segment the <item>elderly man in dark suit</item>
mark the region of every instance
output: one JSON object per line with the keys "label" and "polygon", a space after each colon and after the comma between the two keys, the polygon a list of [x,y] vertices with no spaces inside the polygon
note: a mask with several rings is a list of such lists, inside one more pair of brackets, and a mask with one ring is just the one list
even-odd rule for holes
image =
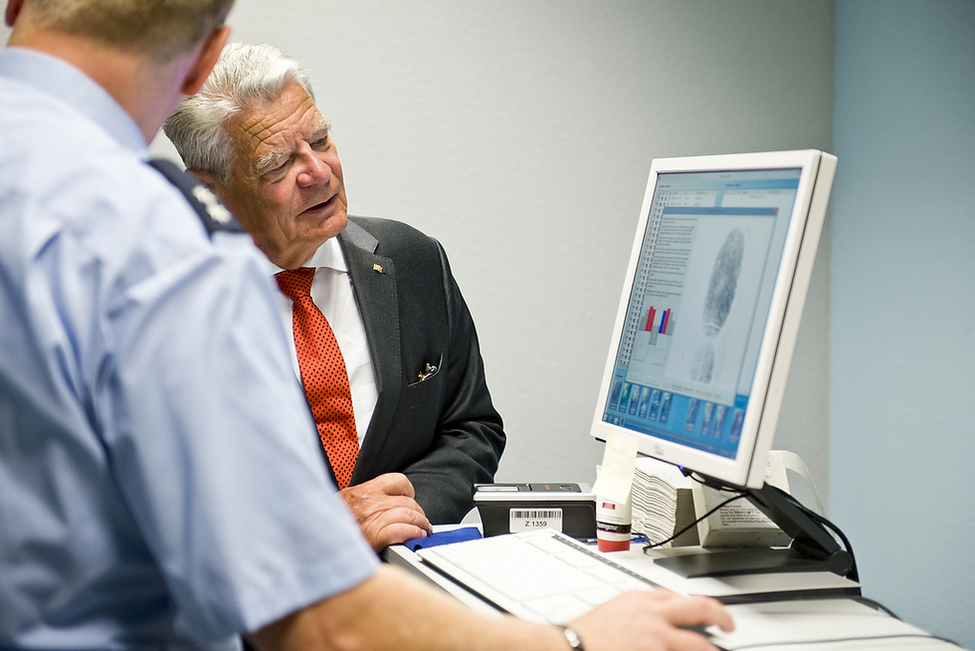
{"label": "elderly man in dark suit", "polygon": [[[319,429],[328,462],[342,494],[375,549],[427,534],[431,523],[458,522],[472,507],[472,484],[492,481],[505,441],[501,418],[494,408],[487,387],[473,321],[450,270],[444,250],[437,241],[404,224],[390,220],[348,217],[342,167],[329,132],[330,123],[317,109],[306,69],[273,47],[233,44],[227,48],[199,95],[185,100],[164,127],[190,171],[222,198],[275,266],[282,289],[282,320],[295,336],[295,363]],[[327,341],[336,341],[340,353],[330,353]],[[308,295],[314,304],[303,322]],[[337,378],[340,388],[327,384]]]}

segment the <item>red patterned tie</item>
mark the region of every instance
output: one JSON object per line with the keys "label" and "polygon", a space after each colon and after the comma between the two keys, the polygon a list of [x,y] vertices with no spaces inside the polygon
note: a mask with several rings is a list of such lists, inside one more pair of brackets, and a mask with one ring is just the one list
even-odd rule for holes
{"label": "red patterned tie", "polygon": [[310,297],[310,290],[315,272],[315,268],[300,268],[295,270],[279,272],[276,276],[279,287],[293,302],[293,327],[296,350],[304,389],[321,439],[340,489],[348,487],[359,449],[348,375],[343,357],[334,334],[326,319]]}

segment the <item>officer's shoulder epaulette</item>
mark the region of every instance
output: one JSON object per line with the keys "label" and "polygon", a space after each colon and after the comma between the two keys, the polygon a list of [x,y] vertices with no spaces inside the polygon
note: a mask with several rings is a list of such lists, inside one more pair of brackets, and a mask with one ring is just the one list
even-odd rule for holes
{"label": "officer's shoulder epaulette", "polygon": [[154,168],[182,193],[201,220],[209,236],[218,231],[244,233],[243,229],[231,213],[216,196],[213,192],[170,160],[159,158],[155,158],[148,161],[149,165]]}

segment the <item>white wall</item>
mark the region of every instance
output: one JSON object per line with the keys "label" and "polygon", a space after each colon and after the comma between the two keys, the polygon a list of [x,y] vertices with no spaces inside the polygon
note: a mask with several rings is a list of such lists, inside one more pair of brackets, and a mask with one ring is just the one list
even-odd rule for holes
{"label": "white wall", "polygon": [[[396,217],[442,240],[477,323],[491,388],[510,438],[498,479],[592,481],[602,447],[587,436],[651,158],[662,156],[782,148],[831,147],[833,2],[691,1],[501,0],[464,2],[368,0],[351,3],[287,0],[239,0],[230,18],[236,40],[273,43],[306,63],[313,73],[320,108],[334,119],[334,135],[344,165],[351,213]],[[807,306],[777,445],[800,453],[810,465],[822,492],[826,491],[827,456],[828,234]]]}
{"label": "white wall", "polygon": [[836,11],[835,149],[840,161],[833,196],[830,458],[832,516],[852,538],[867,595],[877,599],[911,622],[975,649],[975,560],[969,548],[975,539],[971,479],[975,452],[973,382],[975,356],[975,79],[975,1],[957,0],[923,3],[898,0],[838,0]]}

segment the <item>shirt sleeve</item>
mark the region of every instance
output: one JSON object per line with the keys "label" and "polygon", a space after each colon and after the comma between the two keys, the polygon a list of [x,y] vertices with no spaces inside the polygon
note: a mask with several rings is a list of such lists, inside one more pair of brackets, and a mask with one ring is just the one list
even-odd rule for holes
{"label": "shirt sleeve", "polygon": [[158,270],[123,288],[104,317],[105,338],[110,342],[97,375],[95,413],[108,415],[100,425],[118,488],[151,551],[189,634],[199,641],[218,640],[235,633],[254,630],[304,606],[356,585],[374,572],[377,560],[327,477],[306,402],[292,370],[285,334],[275,313],[273,289],[263,259],[246,236],[217,234],[212,245],[165,265],[146,264]]}

